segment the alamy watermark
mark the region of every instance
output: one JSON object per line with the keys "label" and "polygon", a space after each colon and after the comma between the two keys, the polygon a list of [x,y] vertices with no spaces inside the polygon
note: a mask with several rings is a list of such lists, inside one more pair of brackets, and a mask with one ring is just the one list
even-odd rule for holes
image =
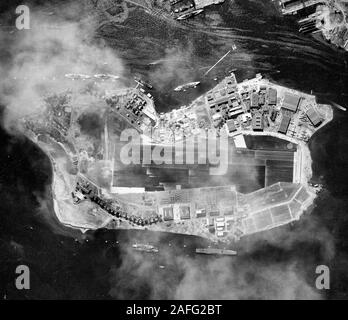
{"label": "alamy watermark", "polygon": [[227,134],[217,134],[217,131],[213,130],[206,131],[201,129],[199,133],[182,140],[179,140],[172,144],[162,144],[146,143],[138,132],[134,129],[124,129],[120,136],[120,142],[127,142],[120,150],[120,160],[124,165],[139,164],[149,165],[153,164],[158,165],[185,165],[189,166],[202,165],[209,165],[209,173],[212,175],[223,175],[227,173],[228,165],[229,146]]}
{"label": "alamy watermark", "polygon": [[30,271],[28,266],[24,265],[20,265],[16,267],[15,273],[18,275],[15,280],[15,285],[18,290],[24,290],[22,289],[29,290],[30,288]]}
{"label": "alamy watermark", "polygon": [[320,290],[326,289],[326,290],[330,289],[330,271],[327,265],[320,265],[316,267],[315,273],[318,274],[319,274],[316,278],[315,284],[317,289]]}
{"label": "alamy watermark", "polygon": [[[24,290],[22,289],[29,290],[30,288],[30,271],[28,266],[24,265],[19,265],[18,267],[17,265],[15,272],[17,276],[16,275],[15,281],[15,285],[18,290]],[[330,271],[328,266],[324,265],[320,265],[316,267],[315,272],[318,276],[317,276],[315,281],[315,285],[318,290],[324,290],[322,289],[329,290],[330,288]]]}
{"label": "alamy watermark", "polygon": [[28,6],[24,5],[20,5],[16,7],[15,11],[16,15],[18,15],[15,22],[15,25],[18,30],[21,30],[26,29],[26,30],[30,29],[30,10]]}

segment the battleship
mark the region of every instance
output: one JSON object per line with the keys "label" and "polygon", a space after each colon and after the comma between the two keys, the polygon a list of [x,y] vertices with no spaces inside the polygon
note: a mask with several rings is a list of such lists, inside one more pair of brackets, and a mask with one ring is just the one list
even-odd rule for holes
{"label": "battleship", "polygon": [[110,74],[95,74],[94,77],[96,79],[103,80],[101,81],[106,80],[111,80],[113,81],[119,79],[119,76],[114,75]]}
{"label": "battleship", "polygon": [[65,77],[72,80],[87,80],[92,78],[91,76],[83,74],[65,74]]}
{"label": "battleship", "polygon": [[91,75],[79,74],[68,73],[68,74],[63,75],[67,78],[73,80],[88,80],[93,78],[97,80],[103,80],[101,81],[107,80],[111,80],[113,81],[119,79],[119,76],[114,75],[110,74],[96,74],[92,76]]}
{"label": "battleship", "polygon": [[192,82],[185,84],[179,86],[174,89],[174,91],[180,92],[181,91],[185,91],[192,88],[196,88],[200,83],[199,81],[195,82]]}
{"label": "battleship", "polygon": [[233,250],[228,249],[210,248],[196,248],[196,250],[195,250],[197,254],[217,255],[233,255],[231,256],[237,255],[237,252]]}
{"label": "battleship", "polygon": [[132,248],[137,251],[141,251],[149,253],[157,253],[160,251],[155,246],[148,244],[136,243],[132,245]]}

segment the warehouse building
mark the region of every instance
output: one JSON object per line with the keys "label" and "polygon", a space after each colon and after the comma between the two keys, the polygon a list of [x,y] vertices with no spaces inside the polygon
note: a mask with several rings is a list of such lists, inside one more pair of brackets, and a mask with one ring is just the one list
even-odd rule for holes
{"label": "warehouse building", "polygon": [[277,103],[277,90],[273,88],[269,88],[268,93],[268,104],[271,105],[276,105]]}
{"label": "warehouse building", "polygon": [[312,107],[308,109],[307,113],[306,113],[308,118],[313,125],[315,127],[319,126],[322,122],[322,120],[316,110]]}
{"label": "warehouse building", "polygon": [[196,212],[196,218],[201,218],[206,217],[206,210],[207,209],[203,208],[198,209],[197,207]]}
{"label": "warehouse building", "polygon": [[173,208],[171,207],[167,207],[163,208],[163,217],[164,221],[169,221],[174,219]]}
{"label": "warehouse building", "polygon": [[279,133],[286,134],[290,123],[291,117],[289,115],[285,114],[283,114],[282,120],[280,126],[278,130]]}
{"label": "warehouse building", "polygon": [[183,206],[180,206],[180,218],[181,220],[186,219],[190,219],[190,207],[187,205]]}
{"label": "warehouse building", "polygon": [[270,117],[271,121],[275,122],[274,121],[276,120],[278,113],[276,110],[273,110]]}
{"label": "warehouse building", "polygon": [[219,210],[212,210],[212,212],[211,210],[209,214],[211,218],[212,217],[213,217],[221,215],[220,214]]}
{"label": "warehouse building", "polygon": [[239,115],[243,113],[244,113],[244,112],[241,106],[240,107],[234,110],[235,111],[230,111],[228,114],[228,116],[231,120],[231,118],[235,118]]}
{"label": "warehouse building", "polygon": [[299,105],[300,99],[300,98],[298,95],[290,93],[286,93],[284,99],[283,103],[282,108],[293,112],[295,113],[297,110]]}
{"label": "warehouse building", "polygon": [[261,113],[258,112],[254,114],[252,120],[252,129],[255,131],[263,131],[263,117]]}
{"label": "warehouse building", "polygon": [[265,104],[265,95],[264,94],[260,94],[259,97],[259,105],[262,106]]}
{"label": "warehouse building", "polygon": [[252,93],[251,96],[251,108],[258,108],[259,106],[259,97],[257,93]]}
{"label": "warehouse building", "polygon": [[231,134],[231,132],[235,132],[237,130],[235,124],[234,120],[232,119],[229,120],[228,119],[226,123],[227,125],[228,130]]}

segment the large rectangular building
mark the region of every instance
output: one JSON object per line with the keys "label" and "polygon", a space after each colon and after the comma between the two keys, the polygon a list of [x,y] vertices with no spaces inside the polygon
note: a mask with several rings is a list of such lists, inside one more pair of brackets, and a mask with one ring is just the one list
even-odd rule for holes
{"label": "large rectangular building", "polygon": [[286,93],[284,99],[282,106],[282,108],[291,111],[295,113],[297,110],[299,105],[300,99],[300,98],[298,95],[290,93]]}
{"label": "large rectangular building", "polygon": [[235,118],[239,115],[244,113],[243,109],[242,108],[242,107],[239,108],[233,111],[230,111],[228,114],[229,119],[234,118]]}
{"label": "large rectangular building", "polygon": [[269,88],[268,93],[268,104],[271,105],[276,105],[277,101],[277,90],[273,88]]}
{"label": "large rectangular building", "polygon": [[290,123],[291,117],[285,114],[283,114],[281,123],[278,130],[279,133],[286,134]]}
{"label": "large rectangular building", "polygon": [[306,113],[308,118],[313,125],[315,127],[319,126],[322,122],[322,120],[316,110],[312,107],[308,109],[307,113]]}
{"label": "large rectangular building", "polygon": [[259,106],[259,95],[256,93],[252,93],[251,96],[251,108],[258,108]]}
{"label": "large rectangular building", "polygon": [[263,129],[263,117],[261,113],[255,113],[252,118],[252,129],[255,131],[262,131]]}
{"label": "large rectangular building", "polygon": [[190,206],[188,205],[183,205],[185,206],[180,206],[180,218],[181,220],[190,219]]}
{"label": "large rectangular building", "polygon": [[237,130],[233,119],[229,119],[228,121],[227,119],[226,125],[227,123],[227,127],[229,131],[230,132],[235,132]]}
{"label": "large rectangular building", "polygon": [[163,217],[164,221],[169,221],[174,219],[174,217],[173,208],[171,207],[166,207],[164,208],[163,209]]}

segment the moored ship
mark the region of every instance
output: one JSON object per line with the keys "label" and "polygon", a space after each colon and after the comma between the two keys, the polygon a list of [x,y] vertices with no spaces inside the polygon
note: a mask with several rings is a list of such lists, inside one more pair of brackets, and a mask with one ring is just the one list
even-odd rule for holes
{"label": "moored ship", "polygon": [[233,250],[228,249],[210,248],[196,248],[196,253],[201,254],[219,255],[237,255],[237,252]]}
{"label": "moored ship", "polygon": [[142,251],[150,253],[158,253],[159,249],[154,246],[149,244],[136,243],[132,245],[132,248],[138,251]]}

